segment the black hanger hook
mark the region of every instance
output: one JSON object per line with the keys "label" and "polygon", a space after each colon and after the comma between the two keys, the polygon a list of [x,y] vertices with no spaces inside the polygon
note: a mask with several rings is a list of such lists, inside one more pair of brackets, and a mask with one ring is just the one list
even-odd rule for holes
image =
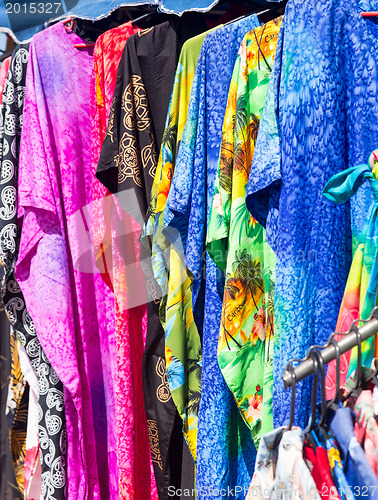
{"label": "black hanger hook", "polygon": [[314,365],[313,372],[314,379],[313,380],[312,397],[311,404],[311,411],[310,422],[305,431],[306,433],[311,431],[315,427],[316,415],[317,393],[318,382],[319,374],[319,364],[318,357],[314,351],[310,352],[310,356],[312,360]]}
{"label": "black hanger hook", "polygon": [[287,428],[287,430],[291,430],[294,421],[295,409],[295,397],[296,385],[297,381],[294,367],[290,364],[287,364],[287,369],[290,373],[292,382],[291,387],[291,398],[290,415],[290,419],[289,424]]}
{"label": "black hanger hook", "polygon": [[354,323],[352,326],[352,330],[355,332],[357,341],[357,350],[358,354],[357,365],[357,376],[356,385],[355,389],[359,389],[361,387],[362,377],[362,348],[361,346],[362,342],[361,338],[361,334],[358,328]]}
{"label": "black hanger hook", "polygon": [[320,427],[323,423],[325,419],[327,411],[327,404],[325,390],[325,367],[324,360],[322,354],[320,350],[316,349],[315,351],[314,349],[314,355],[316,356],[318,363],[320,373],[321,381],[321,418],[319,424]]}
{"label": "black hanger hook", "polygon": [[336,368],[336,381],[335,394],[334,398],[331,403],[332,404],[337,406],[340,400],[340,347],[337,340],[333,337],[332,338],[330,342],[333,346],[335,350]]}

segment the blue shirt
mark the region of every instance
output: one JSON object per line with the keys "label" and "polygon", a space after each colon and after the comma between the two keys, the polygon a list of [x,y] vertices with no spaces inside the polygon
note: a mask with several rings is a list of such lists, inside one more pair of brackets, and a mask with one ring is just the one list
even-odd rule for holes
{"label": "blue shirt", "polygon": [[[355,243],[366,219],[369,207],[373,201],[369,186],[363,186],[349,203],[337,206],[324,198],[321,191],[332,176],[344,169],[367,162],[371,152],[378,146],[378,94],[377,90],[378,60],[378,30],[376,18],[363,19],[357,0],[289,0],[281,30],[271,83],[261,122],[247,190],[247,205],[253,216],[266,227],[266,235],[277,256],[275,299],[275,334],[279,339],[274,357],[274,383],[273,408],[275,425],[280,425],[290,416],[290,391],[285,391],[281,376],[289,359],[303,357],[311,345],[325,343],[335,327],[352,257],[352,234]],[[308,379],[297,385],[296,394],[297,407],[296,420],[303,427],[308,419],[311,387]],[[373,0],[369,10],[377,10],[378,2]]]}
{"label": "blue shirt", "polygon": [[339,445],[344,472],[348,481],[348,485],[356,498],[362,495],[367,498],[378,499],[378,480],[371,467],[362,448],[358,442],[354,434],[354,414],[350,408],[341,408],[336,411],[330,424],[330,428],[336,439]]}

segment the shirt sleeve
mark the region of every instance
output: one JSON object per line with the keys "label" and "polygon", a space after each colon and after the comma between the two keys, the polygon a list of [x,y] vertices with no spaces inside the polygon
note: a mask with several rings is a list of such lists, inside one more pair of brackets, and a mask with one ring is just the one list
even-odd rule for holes
{"label": "shirt sleeve", "polygon": [[275,239],[278,214],[278,206],[282,180],[281,165],[281,149],[278,114],[279,93],[282,64],[282,50],[284,27],[284,19],[279,34],[274,66],[268,87],[253,158],[250,171],[247,189],[246,205],[251,214],[260,224],[266,228],[266,238],[273,251],[275,248]]}

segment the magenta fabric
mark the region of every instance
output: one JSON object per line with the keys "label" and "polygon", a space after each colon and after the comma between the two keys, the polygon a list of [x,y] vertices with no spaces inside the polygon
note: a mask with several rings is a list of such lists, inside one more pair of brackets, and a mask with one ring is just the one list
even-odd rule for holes
{"label": "magenta fabric", "polygon": [[64,386],[68,437],[67,464],[67,500],[116,498],[117,488],[114,388],[115,372],[115,343],[114,298],[95,267],[92,249],[90,212],[85,207],[91,202],[92,182],[90,136],[91,132],[90,109],[90,85],[93,63],[92,55],[74,47],[74,43],[83,41],[73,33],[67,33],[61,22],[34,36],[30,45],[30,58],[27,72],[26,93],[20,155],[18,203],[20,217],[24,218],[16,276],[25,297],[27,306],[35,324],[41,344]]}

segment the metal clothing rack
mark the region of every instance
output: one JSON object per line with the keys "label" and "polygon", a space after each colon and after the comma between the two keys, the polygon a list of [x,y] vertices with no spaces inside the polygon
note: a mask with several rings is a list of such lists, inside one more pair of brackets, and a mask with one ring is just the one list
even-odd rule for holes
{"label": "metal clothing rack", "polygon": [[[320,352],[325,365],[329,363],[337,357],[338,348],[340,356],[358,345],[359,339],[362,342],[372,337],[378,333],[378,307],[374,307],[369,320],[362,320],[358,319],[353,322],[348,331],[343,338],[336,342],[331,343],[334,335],[332,334],[328,343],[326,346],[311,346],[305,359],[301,360],[293,360],[289,362],[289,365],[295,361],[302,361],[294,368],[287,367],[282,377],[284,381],[286,389],[314,373],[315,369],[315,365],[313,360],[310,356],[310,352],[316,348],[321,349]],[[364,323],[361,327],[357,327],[355,323]]]}

